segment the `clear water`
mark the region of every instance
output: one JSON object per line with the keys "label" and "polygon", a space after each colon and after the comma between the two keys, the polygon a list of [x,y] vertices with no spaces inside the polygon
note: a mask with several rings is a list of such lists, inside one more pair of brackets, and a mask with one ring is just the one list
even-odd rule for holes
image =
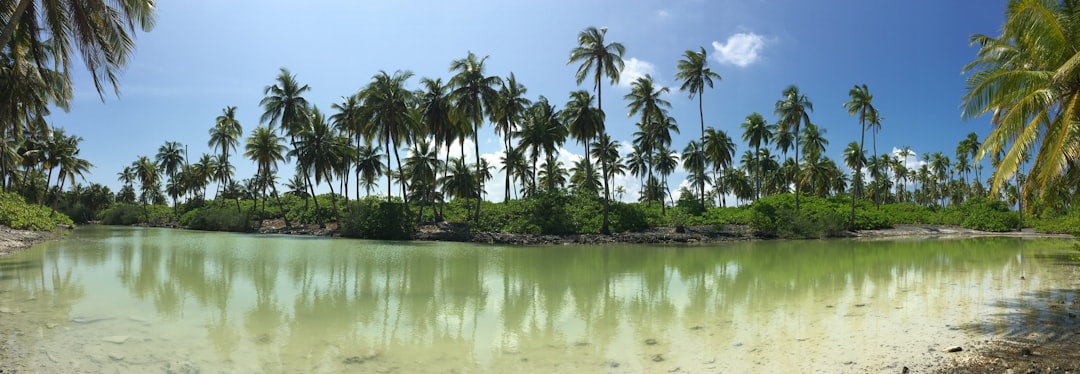
{"label": "clear water", "polygon": [[68,239],[46,243],[0,260],[0,337],[10,348],[6,368],[37,372],[400,372],[886,372],[941,359],[942,348],[1013,331],[1018,323],[1039,324],[1061,316],[1049,315],[1020,320],[1007,317],[1042,300],[1032,295],[1075,287],[1073,267],[1063,260],[1071,240],[998,238],[865,241],[851,240],[738,242],[704,246],[572,246],[506,247],[453,243],[405,243],[194,232],[180,230],[90,226],[77,229]]}

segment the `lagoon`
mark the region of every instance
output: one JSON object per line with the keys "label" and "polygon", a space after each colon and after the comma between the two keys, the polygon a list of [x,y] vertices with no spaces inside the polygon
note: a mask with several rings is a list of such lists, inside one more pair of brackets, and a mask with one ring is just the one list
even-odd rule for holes
{"label": "lagoon", "polygon": [[[953,355],[941,349],[991,337],[1013,335],[1041,325],[1069,322],[1075,289],[1072,240],[1010,238],[760,241],[674,246],[615,245],[518,247],[436,242],[388,242],[90,225],[74,230],[70,236],[0,259],[0,345],[9,348],[0,369],[36,372],[522,372],[822,372],[899,371],[903,366],[931,369]],[[1051,310],[1060,299],[1059,313],[1027,313],[1031,310]]]}

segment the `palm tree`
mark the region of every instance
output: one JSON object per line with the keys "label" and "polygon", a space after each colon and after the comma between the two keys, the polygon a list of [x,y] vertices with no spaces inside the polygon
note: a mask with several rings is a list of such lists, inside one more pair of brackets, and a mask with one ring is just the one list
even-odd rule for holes
{"label": "palm tree", "polygon": [[[872,104],[873,97],[869,92],[868,87],[864,84],[860,85],[855,85],[849,92],[850,100],[842,105],[848,110],[849,115],[858,115],[859,122],[861,127],[861,136],[859,144],[859,154],[864,154],[863,148],[865,137],[865,132],[868,120],[872,120],[876,114],[876,110]],[[849,230],[855,230],[855,194],[852,194],[851,212]],[[855,169],[861,173],[862,163]],[[858,158],[857,162],[863,158]]]}
{"label": "palm tree", "polygon": [[560,120],[560,113],[548,101],[544,96],[540,96],[536,103],[532,105],[527,113],[523,129],[518,134],[520,147],[529,149],[533,172],[532,183],[532,189],[536,190],[537,175],[539,171],[537,163],[541,152],[548,156],[552,155],[563,145],[568,134],[568,130]]}
{"label": "palm tree", "polygon": [[[402,171],[402,165],[398,151],[399,144],[413,138],[414,129],[414,117],[409,113],[415,101],[414,93],[405,88],[406,81],[413,76],[413,72],[400,70],[391,75],[382,70],[372,77],[372,81],[361,92],[365,105],[371,116],[371,125],[368,129],[367,137],[378,139],[386,148],[386,158],[389,165],[391,149],[398,164],[398,172]],[[386,171],[387,183],[387,202],[391,199],[392,172],[388,167]],[[407,204],[408,200],[404,193],[407,189],[406,182],[402,181],[402,197]]]}
{"label": "palm tree", "polygon": [[[679,158],[677,154],[665,147],[657,149],[655,164],[658,172],[661,176],[663,189],[665,193],[665,196],[671,196],[668,184],[667,177],[675,171],[679,164]],[[662,214],[666,214],[665,204],[662,204]],[[674,201],[672,199],[672,205],[674,205]]]}
{"label": "palm tree", "polygon": [[[623,57],[626,48],[620,43],[614,42],[606,44],[604,38],[608,29],[602,28],[589,27],[578,34],[578,46],[571,50],[568,64],[580,63],[575,76],[576,82],[579,86],[591,73],[594,78],[593,86],[597,94],[597,109],[602,115],[602,90],[601,84],[603,77],[607,77],[613,84],[618,83],[620,73],[624,66]],[[609,223],[609,188],[605,182],[604,189],[604,202],[603,221],[601,233],[606,235],[610,234]],[[602,116],[599,131],[600,135],[605,134],[605,130]],[[607,165],[602,163],[603,174],[607,174]]]}
{"label": "palm tree", "polygon": [[[239,143],[239,139],[242,134],[242,127],[239,122],[235,117],[236,110],[236,106],[228,106],[222,110],[222,114],[216,118],[215,125],[209,131],[210,138],[208,142],[208,146],[221,149],[220,160],[223,168],[230,169],[229,156],[229,150],[235,150]],[[229,185],[228,173],[223,175],[222,185]],[[239,201],[237,198],[236,203],[238,213],[240,210]]]}
{"label": "palm tree", "polygon": [[[335,168],[339,166],[346,155],[344,139],[334,133],[323,114],[316,107],[311,109],[307,130],[298,134],[294,150],[290,155],[296,158],[302,170],[308,171],[306,178],[314,177],[315,185],[309,179],[307,183],[311,188],[314,196],[314,187],[325,180],[329,186],[331,199],[336,220],[340,221],[332,179],[333,175],[337,174]],[[317,214],[320,228],[325,228],[325,223],[322,216]],[[316,211],[319,210],[317,197],[314,201]]]}
{"label": "palm tree", "polygon": [[449,174],[441,178],[439,183],[443,192],[449,196],[456,198],[464,198],[467,203],[469,198],[479,196],[479,192],[476,190],[477,184],[474,179],[475,174],[465,163],[463,158],[450,159],[450,170]]}
{"label": "palm tree", "polygon": [[[591,139],[600,135],[603,133],[604,116],[602,112],[591,107],[592,95],[582,89],[571,93],[565,109],[561,112],[563,116],[563,121],[567,126],[570,136],[585,146],[585,153],[584,164],[592,166],[590,159],[591,154],[590,149]],[[581,174],[586,178],[591,178],[594,173]],[[592,186],[592,181],[587,180],[585,184]]]}
{"label": "palm tree", "polygon": [[[979,47],[976,59],[965,67],[965,72],[972,71],[967,81],[967,89],[963,99],[963,118],[972,119],[992,113],[993,129],[983,141],[978,158],[1004,151],[1004,155],[993,175],[991,187],[995,192],[1012,177],[1019,174],[1025,152],[1035,157],[1021,190],[1047,192],[1054,181],[1062,178],[1080,156],[1080,129],[1076,125],[1080,120],[1080,90],[1076,89],[1080,76],[1080,67],[1077,62],[1080,45],[1080,10],[1073,1],[1048,1],[1010,0],[1006,7],[1006,18],[998,37],[978,34],[971,37],[972,44]],[[1024,197],[1034,196],[1025,192]]]}
{"label": "palm tree", "polygon": [[[665,87],[655,88],[653,78],[649,75],[645,75],[632,82],[630,92],[623,97],[628,101],[628,118],[641,112],[641,120],[638,124],[640,132],[635,133],[636,137],[635,142],[651,157],[656,149],[670,145],[670,134],[662,124],[667,117],[665,109],[671,107],[670,103],[660,96],[670,90]],[[649,176],[652,176],[652,164],[650,161]]]}
{"label": "palm tree", "polygon": [[702,186],[701,193],[699,197],[700,204],[704,207],[704,184],[710,181],[706,173],[707,159],[701,145],[696,141],[690,141],[684,149],[682,154],[683,164],[683,168],[689,172],[689,182]]}
{"label": "palm tree", "polygon": [[[451,93],[459,113],[460,118],[471,123],[476,163],[477,168],[481,167],[478,138],[479,128],[483,121],[485,111],[490,113],[497,100],[498,93],[495,87],[503,82],[496,76],[485,76],[485,63],[488,57],[480,58],[470,51],[467,57],[452,61],[449,71],[457,73],[450,79],[450,85],[454,87]],[[481,198],[479,194],[475,212],[475,220],[479,223],[480,215]],[[483,190],[483,178],[476,178],[477,185],[476,192],[480,194]],[[477,175],[481,174],[481,170],[477,169]]]}
{"label": "palm tree", "polygon": [[[355,149],[361,148],[361,143],[367,122],[364,116],[363,100],[359,94],[355,94],[348,96],[342,97],[341,102],[332,104],[331,107],[336,112],[329,117],[335,127],[345,132],[354,142]],[[356,188],[356,196],[359,197],[359,183],[360,175],[359,170],[355,170],[357,183]],[[343,159],[346,165],[358,162],[353,154],[354,157]],[[347,200],[348,194],[348,190],[343,190]],[[347,175],[344,175],[342,179],[347,181]]]}
{"label": "palm tree", "polygon": [[[283,143],[284,139],[280,137],[270,128],[259,126],[254,129],[246,140],[244,156],[256,163],[257,167],[257,175],[266,180],[278,170],[278,162],[285,162],[288,149]],[[278,194],[275,183],[270,182],[263,185],[261,194],[265,196],[265,185],[268,184],[272,190],[272,194],[276,197],[279,208],[284,219],[286,227],[291,227],[285,207],[282,203]],[[265,203],[262,210],[265,217]]]}
{"label": "palm tree", "polygon": [[791,85],[783,91],[783,99],[776,102],[775,105],[774,114],[779,115],[780,132],[793,134],[795,141],[795,192],[796,212],[800,211],[799,154],[799,142],[800,126],[804,124],[811,124],[807,113],[813,111],[813,105],[804,94],[801,94],[797,86]]}
{"label": "palm tree", "polygon": [[744,122],[740,126],[744,131],[742,137],[743,141],[747,142],[750,146],[754,147],[753,155],[754,159],[754,179],[756,183],[755,190],[755,199],[760,198],[762,185],[762,172],[761,161],[757,158],[760,154],[761,145],[766,145],[772,140],[773,132],[772,128],[759,113],[753,112],[745,118]]}
{"label": "palm tree", "polygon": [[829,142],[824,136],[827,132],[827,129],[820,128],[815,124],[811,123],[807,123],[803,129],[801,134],[802,148],[803,152],[808,156],[812,154],[816,154],[820,155],[824,153]]}
{"label": "palm tree", "polygon": [[[504,150],[507,155],[514,153],[511,141],[512,135],[516,133],[518,126],[522,120],[531,101],[524,97],[527,91],[525,87],[517,81],[513,73],[502,83],[491,112],[491,119],[495,126],[495,133],[504,135]],[[509,170],[506,175],[504,202],[509,200],[512,179]]]}
{"label": "palm tree", "polygon": [[722,206],[726,206],[726,188],[722,187],[727,185],[723,182],[726,178],[716,176],[716,170],[723,170],[725,175],[732,164],[735,153],[735,144],[733,140],[725,131],[715,129],[711,127],[706,129],[705,144],[705,154],[707,159],[713,166],[714,175],[713,180]]}
{"label": "palm tree", "polygon": [[714,79],[718,81],[722,79],[720,75],[712,71],[707,65],[708,63],[706,51],[702,46],[698,52],[687,50],[684,53],[684,59],[679,60],[677,64],[677,72],[675,76],[676,80],[681,81],[680,91],[689,91],[689,98],[693,99],[696,94],[699,100],[699,117],[701,125],[701,137],[698,144],[703,145],[705,142],[705,129],[703,115],[703,92],[706,85],[711,89],[714,83]]}
{"label": "palm tree", "polygon": [[[156,156],[156,161],[161,169],[169,176],[170,183],[177,187],[182,186],[182,182],[178,180],[177,175],[184,163],[183,146],[178,142],[168,141],[160,147]],[[169,194],[173,201],[174,215],[178,215],[177,199],[180,194]],[[180,190],[174,187],[173,192],[177,192]]]}
{"label": "palm tree", "polygon": [[356,167],[360,175],[360,179],[357,185],[364,185],[366,192],[369,197],[376,184],[376,180],[379,175],[383,174],[386,166],[382,161],[382,154],[379,146],[372,147],[370,146],[361,146],[357,152],[357,162]]}
{"label": "palm tree", "polygon": [[160,180],[160,172],[157,164],[145,156],[141,156],[131,165],[140,184],[140,188],[142,192],[140,199],[143,205],[144,215],[145,220],[149,222],[149,214],[146,205],[152,202],[159,192]]}
{"label": "palm tree", "polygon": [[406,165],[405,169],[411,181],[411,185],[414,191],[415,199],[420,201],[420,210],[417,216],[416,223],[418,224],[422,221],[424,207],[427,203],[432,202],[436,199],[436,191],[435,187],[436,183],[437,171],[442,167],[438,158],[438,154],[427,138],[420,138],[410,151],[410,155],[406,160]]}
{"label": "palm tree", "polygon": [[[450,149],[452,142],[463,135],[459,127],[460,121],[456,121],[453,104],[448,92],[450,88],[442,82],[441,78],[432,79],[423,77],[420,82],[423,89],[416,93],[418,100],[418,109],[420,113],[420,121],[421,127],[426,129],[434,138],[434,145],[436,154],[442,147],[446,147],[446,156],[443,165],[448,165]],[[436,218],[441,221],[442,213],[442,206],[440,202],[440,211]],[[443,177],[446,176],[447,168],[443,167]]]}
{"label": "palm tree", "polygon": [[859,144],[855,142],[851,142],[844,150],[844,162],[852,171],[854,176],[851,185],[851,192],[852,196],[860,195],[863,187],[862,169],[866,162],[866,156]]}
{"label": "palm tree", "polygon": [[625,174],[626,168],[623,164],[619,152],[619,142],[611,139],[609,135],[605,133],[600,135],[591,145],[591,156],[602,163],[607,165],[606,174],[602,175],[604,182],[613,185],[615,176]]}
{"label": "palm tree", "polygon": [[[6,23],[0,33],[0,53],[9,47],[15,51],[14,42],[18,41],[24,45],[40,70],[44,72],[48,66],[62,67],[63,81],[70,82],[69,68],[74,59],[71,55],[77,51],[90,74],[99,95],[103,94],[104,79],[113,86],[115,94],[119,94],[117,80],[119,72],[123,70],[134,48],[133,34],[137,27],[147,33],[155,26],[155,0],[105,1],[47,1],[19,0],[17,4],[8,0],[0,10],[0,16]],[[50,65],[37,58],[47,56],[55,60],[55,65]]]}
{"label": "palm tree", "polygon": [[546,191],[553,191],[561,188],[566,184],[568,174],[561,161],[560,161],[552,155],[548,155],[544,162],[540,167],[539,176],[538,176],[540,187],[541,188]]}
{"label": "palm tree", "polygon": [[[260,123],[268,124],[270,130],[274,130],[276,125],[280,122],[282,132],[288,135],[294,153],[296,149],[296,135],[303,131],[308,121],[309,103],[302,95],[311,90],[308,85],[300,85],[293,74],[288,69],[281,67],[275,80],[275,84],[264,88],[264,98],[259,102],[264,111],[260,118]],[[299,172],[303,175],[307,175],[308,171],[301,168]],[[301,178],[301,183],[306,183],[305,179]],[[308,202],[305,198],[305,208]]]}

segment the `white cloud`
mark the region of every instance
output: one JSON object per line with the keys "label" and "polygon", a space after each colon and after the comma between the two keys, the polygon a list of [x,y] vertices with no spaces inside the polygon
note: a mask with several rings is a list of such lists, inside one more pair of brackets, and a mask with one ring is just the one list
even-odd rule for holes
{"label": "white cloud", "polygon": [[652,75],[655,79],[655,65],[646,61],[640,60],[636,58],[631,58],[624,61],[624,68],[621,73],[619,79],[619,86],[624,87],[628,87],[637,79],[646,75]]}
{"label": "white cloud", "polygon": [[668,10],[664,9],[659,9],[661,10],[657,10],[656,14],[659,19],[663,20],[669,18],[671,14]]}
{"label": "white cloud", "polygon": [[712,44],[717,54],[717,58],[719,62],[744,67],[748,66],[760,60],[761,56],[760,54],[766,43],[766,39],[761,35],[750,32],[748,33],[737,33],[731,36],[723,43],[715,41]]}
{"label": "white cloud", "polygon": [[[917,169],[922,166],[926,162],[921,161],[917,152],[912,151],[909,156],[904,159],[904,163],[905,167],[911,170]],[[899,158],[903,149],[899,148],[893,147],[891,154],[895,157]]]}

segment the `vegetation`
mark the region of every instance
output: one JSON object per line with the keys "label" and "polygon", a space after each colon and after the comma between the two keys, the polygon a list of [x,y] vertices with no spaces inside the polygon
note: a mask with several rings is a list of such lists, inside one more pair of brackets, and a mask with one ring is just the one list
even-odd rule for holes
{"label": "vegetation", "polygon": [[58,225],[73,225],[72,220],[65,215],[39,205],[29,204],[20,196],[14,193],[0,192],[0,224],[18,229],[41,231],[51,231],[56,230]]}
{"label": "vegetation", "polygon": [[[122,187],[115,193],[100,185],[75,183],[94,165],[78,156],[80,138],[46,123],[50,106],[65,108],[71,94],[66,69],[48,69],[69,64],[70,45],[55,51],[41,47],[37,31],[6,25],[0,66],[5,89],[0,108],[0,189],[44,210],[46,205],[81,222],[97,220],[110,224],[162,224],[176,222],[198,229],[250,231],[269,219],[282,219],[286,226],[339,222],[342,235],[386,239],[409,238],[419,223],[446,221],[471,222],[473,230],[536,234],[607,233],[639,230],[649,227],[742,224],[764,237],[814,238],[841,235],[846,230],[882,228],[901,223],[949,224],[995,232],[1021,228],[1026,215],[1037,229],[1064,232],[1074,222],[1080,177],[1075,92],[1080,83],[1074,56],[1080,48],[1075,32],[1055,33],[1051,30],[1076,30],[1077,10],[1069,2],[1013,0],[1001,36],[973,36],[981,51],[973,64],[963,113],[970,118],[992,113],[996,130],[982,142],[974,132],[958,142],[954,155],[942,151],[917,155],[908,148],[878,155],[875,139],[883,121],[867,84],[853,85],[844,107],[861,129],[859,139],[846,142],[841,161],[824,156],[830,144],[827,129],[814,123],[811,97],[793,85],[781,91],[772,115],[749,113],[733,134],[722,129],[736,125],[705,126],[703,92],[721,78],[708,67],[705,49],[685,51],[678,63],[679,89],[698,99],[700,136],[684,145],[672,143],[681,128],[670,112],[669,91],[647,75],[636,78],[623,98],[628,115],[637,121],[629,154],[606,132],[602,87],[620,81],[626,46],[606,40],[606,28],[584,28],[569,52],[568,64],[577,65],[576,83],[592,82],[592,89],[569,92],[561,109],[544,95],[529,100],[527,87],[511,73],[505,78],[486,74],[488,57],[471,53],[450,63],[447,78],[423,77],[414,89],[412,71],[378,72],[364,85],[325,112],[304,97],[311,89],[284,67],[263,90],[260,123],[245,137],[235,106],[225,106],[219,116],[207,118],[209,153],[188,160],[181,143],[166,140],[153,156],[140,156],[116,174]],[[130,49],[127,31],[152,25],[150,2],[129,1],[108,15],[129,26],[113,31],[119,43],[79,45],[84,56],[125,56]],[[497,166],[479,157],[479,137],[486,121],[502,143],[504,155]],[[115,86],[113,74],[124,62],[98,59],[86,62],[100,88],[99,73]],[[570,139],[585,147],[584,157],[566,165],[558,151]],[[504,196],[485,196],[485,186],[496,170],[505,173]],[[672,193],[669,178],[681,165],[690,187]],[[255,175],[235,176],[237,154],[256,165]],[[639,180],[642,189],[628,192],[614,181],[624,174]],[[993,176],[981,181],[979,158],[991,157]],[[289,179],[278,175],[283,165],[296,171]],[[385,176],[386,195],[372,195]],[[1021,171],[1033,154],[1030,179]],[[735,138],[741,139],[747,151],[737,155]],[[10,19],[26,20],[22,9],[15,9]],[[474,142],[473,155],[466,155],[465,140]],[[621,202],[627,192],[638,197],[636,202]],[[60,44],[72,43],[76,36],[64,34]],[[864,141],[867,131],[871,136],[870,155]],[[459,157],[450,157],[456,142]]]}

